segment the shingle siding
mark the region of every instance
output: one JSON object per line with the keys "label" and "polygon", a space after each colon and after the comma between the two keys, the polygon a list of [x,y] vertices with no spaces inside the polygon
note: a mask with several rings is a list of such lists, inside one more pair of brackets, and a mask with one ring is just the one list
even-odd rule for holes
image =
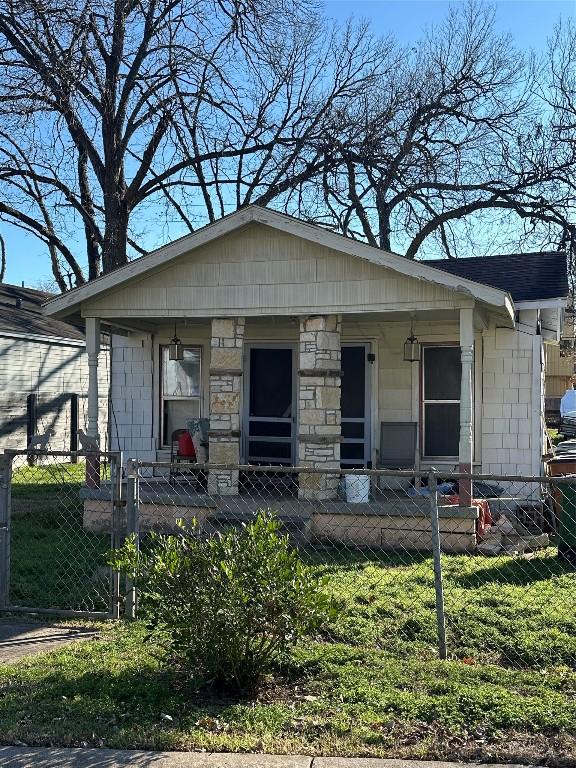
{"label": "shingle siding", "polygon": [[134,335],[126,336],[113,335],[112,340],[112,355],[113,363],[111,387],[111,403],[110,426],[112,450],[122,450],[126,457],[150,461],[156,459],[156,444],[153,421],[154,402],[153,385],[153,349],[151,337],[146,335]]}
{"label": "shingle siding", "polygon": [[539,474],[542,449],[542,437],[537,426],[533,424],[534,398],[541,399],[542,379],[541,372],[534,370],[535,346],[539,349],[542,343],[541,337],[514,330],[491,328],[483,333],[482,412],[482,471],[486,473]]}

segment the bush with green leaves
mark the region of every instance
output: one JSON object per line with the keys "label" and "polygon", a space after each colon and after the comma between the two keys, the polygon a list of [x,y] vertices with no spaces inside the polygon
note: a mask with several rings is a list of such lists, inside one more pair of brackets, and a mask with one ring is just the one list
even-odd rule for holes
{"label": "bush with green leaves", "polygon": [[114,555],[113,565],[132,577],[139,590],[139,610],[145,615],[154,634],[162,640],[172,658],[184,666],[198,685],[210,684],[224,690],[244,690],[256,687],[264,674],[284,658],[300,638],[319,629],[335,613],[332,601],[324,592],[325,580],[304,564],[286,536],[280,534],[280,524],[270,511],[260,511],[253,521],[229,532],[203,538],[196,526],[182,527],[178,535],[153,534],[141,552],[132,538]]}

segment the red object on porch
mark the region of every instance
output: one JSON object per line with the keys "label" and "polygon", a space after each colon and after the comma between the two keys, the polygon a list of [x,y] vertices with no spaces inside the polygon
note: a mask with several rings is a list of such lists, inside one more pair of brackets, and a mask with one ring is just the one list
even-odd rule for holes
{"label": "red object on porch", "polygon": [[[476,506],[479,510],[479,515],[477,523],[477,534],[479,538],[483,538],[487,526],[492,524],[493,520],[488,502],[486,499],[478,498],[472,498],[470,506]],[[460,503],[460,499],[459,495],[454,495],[446,497],[449,503],[459,505]]]}
{"label": "red object on porch", "polygon": [[188,430],[182,430],[178,436],[178,457],[189,458],[193,460],[197,460],[192,438]]}

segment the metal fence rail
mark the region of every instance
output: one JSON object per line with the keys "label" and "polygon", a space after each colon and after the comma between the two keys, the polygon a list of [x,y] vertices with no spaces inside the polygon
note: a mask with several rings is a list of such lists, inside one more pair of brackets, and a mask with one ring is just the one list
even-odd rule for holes
{"label": "metal fence rail", "polygon": [[[247,524],[262,510],[271,510],[305,562],[327,578],[327,586],[339,609],[317,641],[335,644],[370,646],[387,653],[424,658],[454,658],[467,664],[486,663],[504,667],[576,669],[576,477],[469,475],[434,471],[353,470],[196,464],[128,461],[121,476],[120,454],[23,453],[0,456],[0,609],[48,611],[63,614],[81,612],[103,616],[136,616],[138,596],[132,583],[123,583],[106,565],[109,553],[131,533],[146,547],[150,531],[178,535],[178,520],[194,526],[199,536],[214,536]],[[461,505],[460,490],[464,501],[471,490],[472,504]]]}
{"label": "metal fence rail", "polygon": [[[112,572],[108,565],[109,553],[122,540],[124,533],[121,527],[121,456],[117,453],[51,452],[39,451],[8,451],[0,457],[0,610],[54,614],[68,616],[118,617],[120,609],[120,587],[118,574]],[[110,521],[105,533],[86,525],[90,509],[97,510]]]}
{"label": "metal fence rail", "polygon": [[[272,509],[304,560],[329,576],[330,588],[339,605],[339,616],[326,630],[327,641],[371,645],[392,652],[459,658],[468,663],[485,662],[507,666],[543,666],[562,663],[576,669],[576,478],[476,475],[433,471],[339,470],[231,465],[205,465],[134,462],[130,463],[130,527],[143,541],[150,531],[177,533],[177,520],[196,521],[200,535],[212,536],[250,521],[260,509]],[[216,494],[210,477],[231,473],[232,494]],[[459,486],[472,489],[472,506],[460,506]],[[134,606],[133,592],[127,604]]]}

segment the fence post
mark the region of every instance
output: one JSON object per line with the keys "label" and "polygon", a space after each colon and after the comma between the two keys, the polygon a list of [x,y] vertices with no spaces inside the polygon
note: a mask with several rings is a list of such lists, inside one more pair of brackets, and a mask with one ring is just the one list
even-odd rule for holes
{"label": "fence post", "polygon": [[[27,447],[30,446],[31,441],[38,429],[38,397],[36,393],[28,393],[27,398]],[[29,455],[27,461],[29,466],[34,466],[36,462],[36,458],[32,455]]]}
{"label": "fence post", "polygon": [[438,504],[437,479],[434,469],[431,469],[428,475],[428,486],[430,494],[430,512],[434,569],[435,595],[439,655],[441,659],[447,659],[446,629],[445,622],[444,599],[442,575],[441,550]]}
{"label": "fence post", "polygon": [[8,454],[0,455],[0,610],[6,610],[10,603],[10,537],[11,503],[12,457]]}
{"label": "fence post", "polygon": [[79,461],[76,453],[78,450],[78,439],[79,417],[79,398],[77,393],[71,393],[70,398],[70,451],[72,454],[71,459],[71,463],[75,464]]}
{"label": "fence post", "polygon": [[[136,547],[139,548],[139,489],[140,489],[138,464],[137,460],[129,459],[127,463],[127,468],[126,477],[127,481],[126,502],[126,528],[127,536],[134,535]],[[135,619],[137,611],[137,599],[136,588],[133,579],[126,577],[126,586],[125,616],[129,619]]]}
{"label": "fence post", "polygon": [[[122,460],[116,455],[112,455],[110,462],[111,511],[112,516],[111,539],[111,549],[115,550],[119,547],[121,539],[121,497],[122,483],[121,470]],[[120,573],[114,568],[111,574],[111,600],[110,611],[112,619],[118,619],[120,616]],[[100,469],[100,455],[98,454],[95,462]]]}

